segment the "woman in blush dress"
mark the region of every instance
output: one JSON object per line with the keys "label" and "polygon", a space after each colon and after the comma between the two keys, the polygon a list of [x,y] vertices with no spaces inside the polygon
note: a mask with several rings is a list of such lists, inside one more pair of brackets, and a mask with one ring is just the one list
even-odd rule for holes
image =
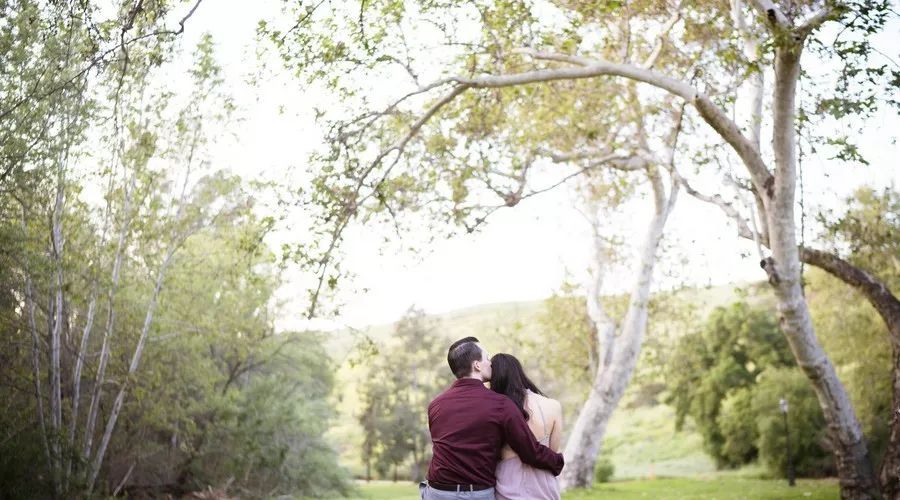
{"label": "woman in blush dress", "polygon": [[[559,453],[562,429],[562,413],[560,403],[545,396],[526,375],[519,360],[512,355],[500,353],[491,358],[492,371],[491,382],[491,389],[512,399],[522,412],[532,432],[540,443]],[[495,494],[497,500],[560,500],[560,488],[557,478],[549,471],[535,468],[522,462],[516,454],[509,446],[505,446],[501,451],[501,461],[496,470],[496,480]]]}

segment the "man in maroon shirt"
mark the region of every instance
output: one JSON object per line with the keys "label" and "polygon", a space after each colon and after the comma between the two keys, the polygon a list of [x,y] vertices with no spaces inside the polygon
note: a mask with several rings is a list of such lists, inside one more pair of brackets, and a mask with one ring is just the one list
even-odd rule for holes
{"label": "man in maroon shirt", "polygon": [[511,399],[487,389],[483,384],[491,378],[491,363],[487,353],[474,337],[468,337],[451,344],[448,353],[448,363],[457,379],[452,386],[434,399],[428,407],[429,426],[433,445],[433,455],[427,476],[428,481],[420,485],[421,497],[425,500],[464,499],[494,500],[495,472],[503,445],[508,443],[524,463],[559,474],[563,467],[563,456],[538,443],[519,410]]}

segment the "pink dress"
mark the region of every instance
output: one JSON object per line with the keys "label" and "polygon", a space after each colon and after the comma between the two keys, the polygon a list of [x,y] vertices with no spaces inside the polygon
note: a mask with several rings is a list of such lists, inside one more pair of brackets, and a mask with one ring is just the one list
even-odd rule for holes
{"label": "pink dress", "polygon": [[[496,500],[560,500],[560,489],[557,478],[550,471],[539,469],[523,463],[517,455],[500,461],[496,470],[496,479],[495,494]],[[545,436],[538,440],[543,445],[548,446],[550,437],[546,429],[546,424],[540,405],[536,405],[539,409]]]}

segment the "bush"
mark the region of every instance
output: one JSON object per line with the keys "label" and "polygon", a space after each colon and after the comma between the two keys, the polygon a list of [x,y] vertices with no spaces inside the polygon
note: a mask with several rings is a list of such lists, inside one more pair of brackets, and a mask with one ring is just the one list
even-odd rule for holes
{"label": "bush", "polygon": [[604,457],[597,460],[595,467],[595,482],[600,483],[608,483],[614,474],[615,468],[611,461],[608,458]]}
{"label": "bush", "polygon": [[779,400],[783,397],[789,402],[788,421],[791,449],[795,472],[798,476],[819,477],[836,474],[836,470],[827,445],[826,424],[817,400],[808,380],[800,370],[795,368],[771,369],[763,374],[753,391],[752,406],[757,421],[759,458],[775,477],[785,477],[787,464],[786,451],[786,438],[784,418],[779,408]]}
{"label": "bush", "polygon": [[759,434],[757,426],[757,417],[754,413],[752,405],[753,397],[753,392],[751,388],[743,388],[732,392],[723,400],[720,414],[717,419],[717,424],[723,435],[724,441],[721,447],[721,457],[725,466],[736,467],[750,462],[757,458],[758,452],[756,444]]}

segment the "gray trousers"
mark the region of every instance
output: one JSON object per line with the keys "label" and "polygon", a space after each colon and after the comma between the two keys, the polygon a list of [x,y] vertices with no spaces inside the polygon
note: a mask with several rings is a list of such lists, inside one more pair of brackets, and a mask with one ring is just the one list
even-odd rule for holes
{"label": "gray trousers", "polygon": [[419,483],[420,498],[423,500],[495,500],[494,488],[477,491],[444,491],[435,489],[428,486],[426,482]]}

